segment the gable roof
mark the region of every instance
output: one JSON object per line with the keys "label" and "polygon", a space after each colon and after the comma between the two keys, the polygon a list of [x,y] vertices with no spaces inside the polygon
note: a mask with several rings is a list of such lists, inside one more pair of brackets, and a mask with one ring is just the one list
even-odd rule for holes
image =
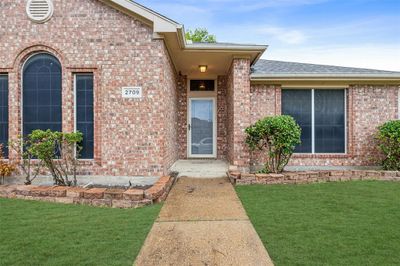
{"label": "gable roof", "polygon": [[[199,63],[208,54],[211,61],[217,61],[210,64],[223,65],[229,64],[228,56],[242,55],[249,54],[253,65],[251,76],[251,80],[275,80],[279,79],[294,80],[316,80],[320,79],[329,80],[338,80],[342,79],[359,80],[389,80],[400,81],[400,72],[370,69],[323,65],[279,61],[259,59],[268,47],[267,45],[256,45],[228,43],[194,43],[186,41],[184,27],[183,25],[131,0],[99,0],[122,12],[135,17],[153,28],[155,38],[160,38],[164,39],[168,50],[172,56],[175,67],[178,70],[185,68],[197,68],[194,66],[187,66],[188,61],[198,61],[190,64]],[[221,72],[225,67],[216,68]]]}
{"label": "gable roof", "polygon": [[180,36],[180,40],[183,47],[193,50],[197,49],[200,50],[254,50],[264,52],[268,46],[266,45],[244,44],[216,42],[218,43],[193,43],[190,41],[186,41],[184,29],[183,25],[159,13],[136,2],[132,0],[99,0],[121,11],[127,13],[136,17],[148,24],[152,24],[155,33],[166,33],[177,32]]}
{"label": "gable roof", "polygon": [[278,61],[261,59],[252,67],[252,78],[278,78],[276,77],[285,78],[331,78],[335,77],[340,78],[340,77],[347,78],[400,78],[400,72],[380,70],[360,68],[345,67],[328,65],[323,65],[303,63]]}
{"label": "gable roof", "polygon": [[150,25],[150,23],[153,27],[154,32],[158,33],[165,32],[175,32],[184,26],[175,21],[162,15],[155,11],[137,3],[133,1],[129,0],[99,0],[105,3],[120,11],[134,16],[143,22]]}

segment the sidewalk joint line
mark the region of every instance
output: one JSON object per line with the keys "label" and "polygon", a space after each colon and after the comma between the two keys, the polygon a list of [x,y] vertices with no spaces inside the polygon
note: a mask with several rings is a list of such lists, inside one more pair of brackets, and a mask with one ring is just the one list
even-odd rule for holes
{"label": "sidewalk joint line", "polygon": [[238,221],[249,221],[249,219],[201,219],[199,220],[174,220],[162,221],[156,220],[156,223],[169,223],[186,222],[221,222],[225,221],[229,222]]}

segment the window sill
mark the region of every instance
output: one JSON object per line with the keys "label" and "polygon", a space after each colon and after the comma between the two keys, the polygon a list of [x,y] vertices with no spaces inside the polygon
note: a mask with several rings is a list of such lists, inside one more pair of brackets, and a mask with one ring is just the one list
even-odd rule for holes
{"label": "window sill", "polygon": [[315,154],[306,154],[294,153],[292,157],[293,159],[310,158],[321,159],[338,158],[350,158],[351,156],[352,155],[346,154],[331,154],[327,153]]}
{"label": "window sill", "polygon": [[94,159],[78,159],[78,164],[81,166],[93,166],[97,164],[98,166],[98,163],[99,165],[98,160]]}
{"label": "window sill", "polygon": [[[87,164],[87,165],[96,163],[100,160],[96,159],[78,159],[79,164],[80,163]],[[37,163],[41,160],[35,159],[31,159],[31,162],[33,163]],[[3,161],[7,162],[10,160],[8,159],[3,159]],[[61,159],[55,159],[56,162],[59,161],[63,160]]]}

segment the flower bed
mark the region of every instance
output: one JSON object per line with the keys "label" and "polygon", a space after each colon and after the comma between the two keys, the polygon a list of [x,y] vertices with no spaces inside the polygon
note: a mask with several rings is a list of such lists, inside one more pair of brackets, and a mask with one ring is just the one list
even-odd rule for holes
{"label": "flower bed", "polygon": [[160,202],[165,200],[176,179],[175,177],[167,176],[163,176],[151,187],[147,189],[138,189],[94,188],[55,186],[11,185],[4,185],[0,186],[0,197],[9,198],[13,198],[44,201],[71,204],[79,204],[96,206],[101,207],[126,208],[136,208],[151,204],[155,202]]}
{"label": "flower bed", "polygon": [[396,181],[400,181],[400,171],[383,171],[361,170],[346,170],[342,171],[308,171],[288,172],[284,172],[281,174],[247,174],[236,171],[229,171],[227,174],[232,184],[238,185],[261,184],[302,184],[320,182],[351,181],[349,180],[373,180]]}

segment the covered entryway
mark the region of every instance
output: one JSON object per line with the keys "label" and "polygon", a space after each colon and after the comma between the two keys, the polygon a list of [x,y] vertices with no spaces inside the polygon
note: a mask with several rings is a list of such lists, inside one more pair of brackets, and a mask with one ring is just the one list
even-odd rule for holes
{"label": "covered entryway", "polygon": [[[217,47],[213,44],[207,45],[190,44],[191,49],[184,52],[180,50],[172,51],[178,55],[173,59],[178,70],[177,89],[177,112],[178,118],[176,130],[177,138],[178,156],[169,159],[209,159],[227,160],[231,165],[241,167],[248,167],[250,157],[244,143],[245,137],[244,130],[250,123],[251,116],[250,111],[250,80],[251,66],[267,47],[259,46],[227,46]],[[171,151],[175,148],[170,144]]]}

